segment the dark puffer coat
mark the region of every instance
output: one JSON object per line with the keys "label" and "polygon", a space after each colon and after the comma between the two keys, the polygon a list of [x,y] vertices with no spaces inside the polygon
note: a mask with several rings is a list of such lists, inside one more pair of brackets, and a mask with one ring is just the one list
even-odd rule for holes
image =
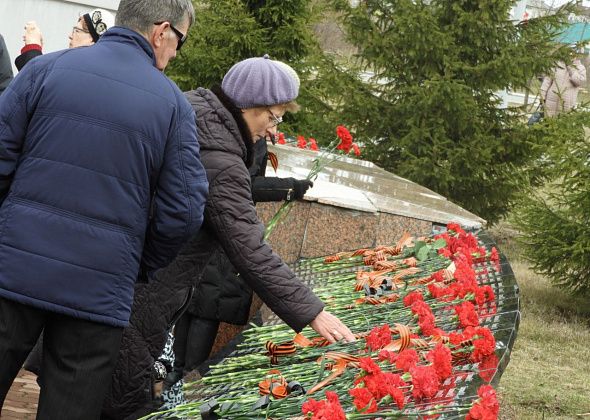
{"label": "dark puffer coat", "polygon": [[210,90],[200,89],[185,94],[196,112],[201,159],[209,181],[209,194],[205,209],[205,219],[201,230],[182,249],[174,261],[166,268],[158,271],[148,284],[137,284],[130,324],[124,333],[121,349],[113,377],[111,388],[103,406],[103,418],[116,419],[134,418],[133,413],[152,402],[152,390],[154,379],[152,368],[164,348],[168,330],[187,303],[193,287],[197,288],[208,267],[224,252],[246,282],[277,315],[297,332],[307,325],[322,311],[324,305],[291,271],[263,240],[264,227],[258,218],[251,196],[251,179],[246,165],[252,154],[252,144],[244,123],[238,125],[239,110],[233,108],[233,115]]}
{"label": "dark puffer coat", "polygon": [[[188,308],[189,313],[198,318],[229,323],[239,325],[245,325],[248,321],[252,297],[252,290],[241,277],[221,248],[217,248],[208,262]],[[260,140],[254,144],[252,149],[253,161],[249,168],[252,184],[252,197],[254,202],[284,201],[293,190],[293,178],[264,177],[268,155],[266,141]],[[231,101],[225,99],[221,91],[215,92],[226,108],[232,109]],[[239,126],[245,124],[240,113],[235,113],[234,117]],[[241,132],[245,142],[251,141],[249,133],[245,129]]]}
{"label": "dark puffer coat", "polygon": [[[209,251],[208,264],[212,263],[222,249],[241,277],[279,317],[295,330],[299,331],[313,320],[323,308],[323,304],[295,275],[272,250],[263,239],[264,227],[258,218],[251,194],[251,181],[247,166],[252,150],[247,129],[241,121],[239,110],[223,104],[212,91],[201,88],[186,94],[197,115],[198,136],[201,149],[201,160],[206,170],[210,186],[203,227],[208,234],[195,236],[179,255],[184,256],[184,251],[204,248]],[[203,271],[194,273],[198,289],[204,275]],[[210,296],[200,296],[200,302],[206,302]],[[235,310],[235,308],[221,308],[221,310]]]}
{"label": "dark puffer coat", "polygon": [[[191,297],[194,280],[193,272],[204,269],[198,264],[205,260],[206,250],[191,247],[184,250],[183,256],[179,256],[164,270],[158,271],[148,283],[137,283],[129,326],[125,329],[118,358],[110,388],[104,400],[101,420],[111,419],[116,420],[137,418],[159,408],[153,393],[155,378],[153,368],[155,362],[162,353],[167,337],[167,333],[185,309]],[[175,276],[172,280],[166,273],[174,272]]]}

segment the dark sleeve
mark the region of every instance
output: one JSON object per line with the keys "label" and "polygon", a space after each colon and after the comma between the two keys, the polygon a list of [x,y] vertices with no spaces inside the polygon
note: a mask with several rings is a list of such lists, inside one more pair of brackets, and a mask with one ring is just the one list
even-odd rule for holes
{"label": "dark sleeve", "polygon": [[258,176],[256,177],[252,177],[252,198],[255,203],[262,202],[274,202],[287,200],[288,195],[293,193],[293,178],[282,178]]}
{"label": "dark sleeve", "polygon": [[21,53],[15,60],[15,64],[17,68],[19,71],[30,61],[34,58],[43,54],[41,49],[29,49]]}
{"label": "dark sleeve", "polygon": [[13,78],[13,75],[10,58],[3,38],[0,34],[0,95],[4,91]]}
{"label": "dark sleeve", "polygon": [[0,203],[3,201],[10,188],[18,160],[21,154],[29,122],[37,101],[35,91],[36,82],[42,72],[37,69],[34,62],[22,71],[8,86],[0,98]]}
{"label": "dark sleeve", "polygon": [[236,165],[223,171],[211,182],[205,213],[205,222],[213,231],[233,265],[248,284],[268,306],[275,313],[295,331],[300,331],[313,320],[322,311],[324,304],[307,286],[303,284],[263,239],[264,227],[258,218],[251,197],[249,173],[244,166]]}
{"label": "dark sleeve", "polygon": [[152,214],[146,236],[142,258],[142,270],[153,271],[166,266],[173,260],[184,243],[199,230],[203,219],[203,213],[207,196],[208,184],[206,174],[200,160],[194,112],[187,102],[185,109],[179,104],[179,112],[185,113],[177,120],[175,128],[166,144],[164,160],[159,176],[153,200]]}

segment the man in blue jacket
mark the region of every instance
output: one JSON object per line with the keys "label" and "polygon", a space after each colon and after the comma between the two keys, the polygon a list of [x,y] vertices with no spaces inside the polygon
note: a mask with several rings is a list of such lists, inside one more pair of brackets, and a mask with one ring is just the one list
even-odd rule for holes
{"label": "man in blue jacket", "polygon": [[193,110],[176,85],[161,73],[181,46],[195,17],[191,0],[121,0],[115,27],[106,32],[94,46],[65,50],[35,58],[18,74],[0,99],[0,407],[22,363],[44,329],[41,395],[38,408],[38,419],[97,419],[119,348],[123,328],[128,324],[136,279],[148,279],[154,271],[169,264],[185,241],[199,229],[209,186],[200,160]]}

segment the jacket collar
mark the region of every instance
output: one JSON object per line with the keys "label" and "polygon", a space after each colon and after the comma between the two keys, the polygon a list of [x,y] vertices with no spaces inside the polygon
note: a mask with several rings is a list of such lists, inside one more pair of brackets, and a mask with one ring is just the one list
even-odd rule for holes
{"label": "jacket collar", "polygon": [[217,97],[226,110],[232,115],[237,125],[241,135],[243,143],[246,149],[246,154],[243,159],[247,167],[251,166],[253,162],[253,154],[254,143],[249,129],[240,109],[234,105],[230,98],[226,96],[219,85],[211,87],[211,90]]}
{"label": "jacket collar", "polygon": [[[202,150],[216,150],[236,154],[248,167],[252,159],[252,154],[253,143],[248,129],[239,109],[232,105],[231,102],[224,104],[220,98],[211,90],[203,88],[199,88],[184,93],[196,113],[196,119],[198,130],[198,139]],[[224,95],[220,94],[225,101]]]}
{"label": "jacket collar", "polygon": [[137,32],[128,28],[119,26],[114,26],[108,30],[99,38],[98,43],[107,42],[117,42],[132,45],[139,50],[144,51],[147,60],[154,66],[156,65],[155,55],[152,46],[144,36]]}

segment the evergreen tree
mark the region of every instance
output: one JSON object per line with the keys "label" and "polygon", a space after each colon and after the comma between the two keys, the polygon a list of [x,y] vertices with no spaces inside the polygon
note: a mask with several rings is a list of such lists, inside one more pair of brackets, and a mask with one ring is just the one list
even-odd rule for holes
{"label": "evergreen tree", "polygon": [[223,76],[233,64],[243,59],[256,56],[262,56],[267,49],[267,29],[261,27],[240,0],[207,0],[203,1],[193,1],[195,9],[195,22],[189,33],[189,36],[177,59],[172,61],[166,73],[177,83],[182,90],[188,90],[200,87],[210,87],[221,82]]}
{"label": "evergreen tree", "polygon": [[532,129],[540,137],[548,139],[547,148],[544,155],[542,172],[547,181],[543,188],[529,191],[516,208],[515,221],[523,234],[522,240],[526,250],[524,254],[533,264],[535,270],[550,277],[554,284],[575,293],[590,295],[590,112],[573,112],[545,121]]}
{"label": "evergreen tree", "polygon": [[538,138],[533,136],[516,112],[500,108],[496,92],[506,89],[525,88],[530,79],[552,67],[556,60],[566,55],[565,49],[557,47],[553,41],[559,28],[565,24],[569,7],[561,8],[553,15],[518,23],[510,21],[509,12],[515,0],[366,0],[353,7],[348,0],[331,0],[340,13],[349,41],[358,48],[357,63],[360,70],[367,70],[375,74],[368,82],[370,88],[362,90],[355,86],[342,108],[342,113],[356,132],[357,139],[364,142],[368,156],[382,167],[434,190],[493,223],[509,211],[523,185],[521,176],[538,154]]}

